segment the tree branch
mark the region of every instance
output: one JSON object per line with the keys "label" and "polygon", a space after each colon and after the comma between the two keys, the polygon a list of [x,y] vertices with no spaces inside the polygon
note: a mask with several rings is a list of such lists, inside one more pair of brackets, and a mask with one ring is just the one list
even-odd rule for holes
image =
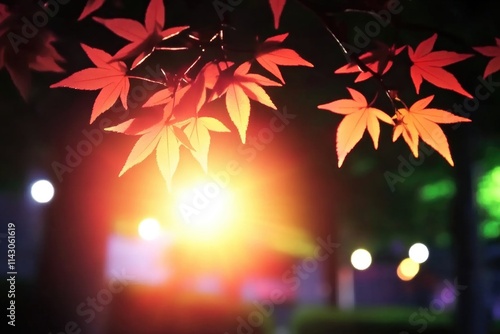
{"label": "tree branch", "polygon": [[350,54],[347,50],[344,45],[330,27],[321,15],[309,6],[302,0],[295,0],[307,10],[312,13],[318,18],[322,25],[335,41],[336,42],[346,58],[350,63],[354,63],[359,67],[361,71],[370,73],[374,79],[378,82],[380,87],[384,91],[390,102],[395,112],[397,111],[397,107],[395,102],[391,94],[391,90],[387,87],[381,75],[368,67],[358,56],[354,54]]}

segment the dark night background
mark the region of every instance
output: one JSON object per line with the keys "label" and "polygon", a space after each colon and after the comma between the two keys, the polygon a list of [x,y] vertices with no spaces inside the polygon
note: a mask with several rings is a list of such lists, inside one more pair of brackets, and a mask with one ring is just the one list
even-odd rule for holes
{"label": "dark night background", "polygon": [[[469,115],[473,122],[456,127],[443,125],[456,166],[451,168],[439,154],[429,154],[413,173],[391,191],[385,176],[387,172],[398,173],[402,160],[410,158],[410,151],[401,139],[392,144],[390,128],[382,125],[379,148],[376,152],[366,134],[338,169],[334,134],[342,117],[316,108],[320,104],[347,97],[347,86],[363,92],[369,101],[379,91],[378,107],[390,111],[390,105],[374,79],[354,84],[354,75],[333,75],[333,71],[346,63],[345,57],[321,23],[323,19],[342,41],[355,46],[356,27],[362,28],[374,18],[363,11],[381,11],[387,4],[381,0],[330,1],[304,0],[310,11],[296,1],[288,0],[278,32],[274,31],[271,12],[265,0],[243,0],[226,18],[238,31],[227,33],[227,42],[239,46],[252,45],[255,35],[266,37],[290,31],[286,44],[316,66],[312,68],[300,67],[281,68],[287,84],[282,88],[265,88],[279,109],[285,108],[298,117],[250,162],[246,163],[238,152],[239,142],[235,133],[213,135],[209,168],[220,171],[232,158],[241,162],[243,172],[234,179],[235,186],[250,181],[243,191],[254,204],[263,237],[269,232],[265,222],[279,220],[280,213],[289,209],[295,213],[294,223],[314,239],[330,235],[341,247],[327,262],[321,274],[322,295],[307,301],[293,300],[274,313],[274,332],[282,334],[293,327],[296,333],[385,333],[414,332],[420,327],[410,326],[407,317],[429,302],[424,293],[440,282],[456,279],[468,287],[458,298],[454,312],[430,323],[426,333],[493,333],[493,317],[500,321],[500,223],[485,224],[500,218],[489,213],[500,206],[500,179],[493,185],[486,176],[500,165],[499,133],[500,95],[496,90]],[[245,279],[256,275],[253,267],[244,268],[231,277],[228,296],[216,297],[217,302],[201,300],[182,303],[175,285],[129,287],[88,325],[75,314],[75,306],[102,289],[105,285],[108,237],[118,233],[113,222],[119,218],[134,222],[143,218],[148,208],[166,207],[172,199],[151,156],[118,179],[118,174],[136,139],[125,135],[105,134],[102,143],[59,183],[52,167],[54,161],[64,162],[67,146],[74,147],[83,139],[82,130],[96,129],[99,122],[88,124],[95,93],[61,88],[51,90],[48,86],[91,64],[78,44],[83,43],[115,53],[124,41],[90,18],[76,22],[85,2],[74,0],[62,6],[47,26],[59,39],[54,45],[67,62],[61,64],[67,73],[33,73],[33,86],[27,102],[21,97],[5,69],[0,70],[0,157],[0,220],[4,234],[8,222],[15,221],[17,229],[16,329],[25,333],[61,333],[69,320],[77,320],[83,333],[236,333],[236,317],[247,312],[248,304],[232,299]],[[439,34],[435,49],[471,53],[476,57],[446,67],[472,95],[489,59],[478,54],[471,47],[493,45],[500,32],[496,1],[444,0],[400,0],[403,10],[377,38],[388,44],[416,46],[435,32]],[[374,317],[338,312],[338,269],[349,265],[350,252],[360,246],[371,250],[375,267],[355,274],[358,306],[387,310]],[[193,30],[206,35],[219,29],[219,19],[211,1],[166,0],[166,26],[190,25]],[[414,281],[406,282],[385,278],[386,268],[402,259],[408,246],[417,241],[427,243],[432,255]],[[385,83],[406,101],[418,100],[408,70],[410,63],[405,50],[385,78]],[[142,23],[148,1],[108,0],[93,16],[134,18]],[[297,258],[276,255],[264,247],[239,256],[269,263],[258,275],[278,278]],[[419,98],[435,94],[433,106],[447,110],[464,103],[464,97],[423,82]],[[197,49],[178,53],[168,58],[156,53],[147,61],[153,66],[159,64],[170,73],[194,61]],[[38,178],[51,179],[57,194],[47,205],[34,204],[29,195],[29,185]],[[193,169],[194,161],[184,149],[173,186],[181,186],[187,179],[200,177],[202,170]],[[253,103],[248,136],[254,135],[274,117],[266,108]],[[489,199],[490,208],[476,201],[482,188]],[[209,106],[209,113],[224,107],[218,100]],[[191,41],[181,36],[171,42],[182,46]],[[6,263],[6,243],[1,239],[2,263]],[[500,72],[492,74],[492,82],[500,82]],[[492,230],[495,225],[499,234],[483,232]],[[4,2],[14,7],[18,1]]]}

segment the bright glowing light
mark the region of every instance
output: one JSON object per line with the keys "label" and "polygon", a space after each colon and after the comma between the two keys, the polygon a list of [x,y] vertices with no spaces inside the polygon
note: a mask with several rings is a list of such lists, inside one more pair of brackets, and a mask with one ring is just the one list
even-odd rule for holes
{"label": "bright glowing light", "polygon": [[177,205],[178,217],[182,225],[190,229],[192,233],[196,233],[204,236],[208,236],[220,233],[226,228],[229,222],[233,219],[234,207],[234,196],[228,189],[224,188],[213,182],[204,184],[182,192],[178,198]]}
{"label": "bright glowing light", "polygon": [[364,270],[368,268],[371,264],[372,263],[372,259],[371,255],[367,250],[363,249],[359,249],[355,251],[354,251],[351,256],[351,262],[354,268],[358,270]]}
{"label": "bright glowing light", "polygon": [[420,264],[425,262],[428,258],[429,256],[429,252],[428,247],[421,243],[417,243],[410,247],[409,252],[409,257],[415,262]]}
{"label": "bright glowing light", "polygon": [[140,237],[145,240],[152,240],[156,238],[160,235],[161,229],[160,223],[155,219],[149,218],[142,220],[139,225],[138,230]]}
{"label": "bright glowing light", "polygon": [[50,201],[53,197],[55,192],[53,186],[49,181],[45,180],[39,180],[34,183],[31,188],[31,195],[34,200],[39,203],[46,203]]}
{"label": "bright glowing light", "polygon": [[397,269],[397,274],[400,279],[404,281],[409,281],[413,279],[417,274],[419,272],[420,266],[418,263],[409,258],[405,258],[399,265]]}

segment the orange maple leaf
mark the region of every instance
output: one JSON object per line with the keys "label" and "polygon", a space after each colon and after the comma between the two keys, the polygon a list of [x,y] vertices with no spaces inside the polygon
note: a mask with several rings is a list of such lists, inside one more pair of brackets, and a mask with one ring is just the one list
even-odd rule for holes
{"label": "orange maple leaf", "polygon": [[287,37],[290,34],[286,33],[268,38],[264,41],[257,51],[256,58],[257,62],[279,79],[283,84],[285,82],[277,65],[286,66],[300,66],[315,67],[311,63],[302,58],[296,51],[287,48],[283,48],[279,46]]}
{"label": "orange maple leaf", "polygon": [[269,2],[273,15],[274,21],[274,25],[275,29],[278,29],[280,21],[281,16],[285,5],[286,4],[286,0],[269,0]]}
{"label": "orange maple leaf", "polygon": [[490,57],[494,57],[488,63],[485,69],[484,74],[484,78],[500,70],[500,38],[495,38],[497,46],[492,46],[474,47],[475,50],[485,56]]}
{"label": "orange maple leaf", "polygon": [[145,60],[154,50],[157,45],[162,41],[173,37],[189,27],[187,26],[174,27],[163,30],[165,19],[165,8],[162,0],[151,0],[146,11],[145,20],[145,26],[134,20],[121,18],[111,19],[94,18],[94,20],[102,24],[119,36],[131,42],[118,51],[113,57],[114,60],[122,60],[132,56],[136,56],[131,67],[133,69]]}
{"label": "orange maple leaf", "polygon": [[88,16],[89,15],[98,10],[104,4],[105,0],[88,0],[78,19],[78,21],[82,20]]}
{"label": "orange maple leaf", "polygon": [[[171,190],[171,180],[177,168],[180,158],[180,150],[181,142],[177,137],[174,125],[166,126],[162,124],[158,124],[142,135],[135,144],[130,153],[119,175],[121,176],[132,167],[142,162],[152,153],[156,150],[156,158],[157,164],[169,190]],[[113,131],[113,128],[108,128],[107,131]]]}
{"label": "orange maple leaf", "polygon": [[178,165],[180,157],[180,149],[181,145],[187,142],[187,148],[192,149],[187,137],[177,125],[173,124],[167,124],[162,112],[158,113],[159,109],[154,110],[148,110],[147,114],[105,129],[107,131],[122,133],[130,135],[140,135],[140,137],[132,149],[123,167],[119,174],[121,176],[132,167],[142,162],[152,153],[156,150],[156,158],[157,164],[169,190],[171,190],[171,182]]}
{"label": "orange maple leaf", "polygon": [[281,86],[281,84],[271,80],[258,74],[248,73],[251,65],[248,61],[235,68],[234,73],[231,68],[221,72],[213,89],[212,97],[207,100],[211,101],[216,98],[226,95],[226,106],[231,119],[238,130],[242,143],[246,143],[246,133],[248,126],[251,107],[250,106],[250,99],[254,100],[271,108],[277,109],[273,102],[265,91],[261,86]]}
{"label": "orange maple leaf", "polygon": [[100,115],[109,109],[120,98],[123,105],[127,110],[127,97],[130,87],[126,64],[120,61],[112,61],[112,56],[102,50],[94,48],[81,44],[84,51],[96,67],[84,69],[71,75],[68,77],[50,86],[51,88],[64,87],[83,90],[101,90],[96,99],[93,106],[90,122],[91,123]]}
{"label": "orange maple leaf", "polygon": [[230,130],[221,122],[218,119],[210,117],[194,117],[187,120],[188,124],[184,129],[184,131],[193,147],[191,152],[195,158],[200,164],[204,171],[208,174],[208,156],[211,138],[210,131],[221,132],[229,132]]}
{"label": "orange maple leaf", "polygon": [[462,122],[470,122],[469,119],[457,116],[444,110],[432,108],[426,108],[430,103],[434,97],[433,95],[415,102],[409,109],[398,109],[396,115],[392,118],[396,119],[396,125],[393,134],[393,141],[395,141],[402,135],[415,157],[418,157],[419,153],[418,147],[419,137],[426,143],[442,155],[448,161],[451,166],[454,166],[446,136],[442,130],[437,124],[448,124]]}
{"label": "orange maple leaf", "polygon": [[[372,71],[381,75],[387,73],[393,65],[393,57],[400,54],[407,46],[403,46],[397,49],[394,45],[390,47],[382,43],[378,43],[378,48],[375,50],[367,52],[359,56],[359,60],[365,64]],[[359,73],[354,82],[360,82],[368,79],[372,77],[372,73],[363,70],[355,63],[349,63],[337,69],[334,73],[336,74]]]}
{"label": "orange maple leaf", "polygon": [[377,150],[380,130],[379,120],[389,124],[394,125],[394,123],[390,116],[380,110],[370,106],[363,95],[354,89],[347,88],[352,98],[353,99],[342,99],[318,106],[318,108],[328,110],[335,113],[346,115],[338,126],[337,133],[337,140],[336,144],[338,159],[338,167],[341,167],[347,155],[361,139],[366,129],[367,129],[373,141],[374,147]]}
{"label": "orange maple leaf", "polygon": [[408,51],[409,57],[413,63],[410,70],[412,79],[418,95],[423,78],[438,87],[454,91],[469,98],[473,97],[471,94],[464,90],[456,78],[450,73],[441,67],[448,65],[464,60],[473,56],[470,54],[461,54],[449,51],[432,51],[438,35],[434,35],[420,43],[414,51],[412,47],[408,47]]}

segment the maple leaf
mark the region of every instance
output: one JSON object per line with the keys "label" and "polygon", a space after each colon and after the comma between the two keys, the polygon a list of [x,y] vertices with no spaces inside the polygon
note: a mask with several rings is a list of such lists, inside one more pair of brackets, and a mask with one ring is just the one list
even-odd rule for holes
{"label": "maple leaf", "polygon": [[200,72],[203,73],[205,80],[205,84],[206,88],[210,89],[214,89],[216,84],[219,79],[221,72],[223,72],[234,65],[234,63],[229,61],[225,61],[223,62],[210,62],[206,64]]}
{"label": "maple leaf", "polygon": [[483,77],[485,78],[490,75],[500,70],[500,38],[495,38],[497,46],[492,46],[474,47],[475,50],[485,56],[489,57],[493,57],[486,66]]}
{"label": "maple leaf", "polygon": [[8,20],[11,14],[7,6],[3,4],[0,3],[0,37],[4,35],[9,29],[9,27]]}
{"label": "maple leaf", "polygon": [[448,65],[464,60],[473,56],[470,54],[461,54],[449,51],[432,51],[438,35],[434,35],[420,43],[414,51],[412,47],[408,47],[408,51],[409,57],[413,63],[410,69],[412,79],[418,95],[423,78],[438,87],[454,91],[469,98],[473,98],[473,96],[464,90],[456,78],[450,73],[441,67]]}
{"label": "maple leaf", "polygon": [[201,108],[204,104],[206,100],[205,79],[201,72],[194,81],[187,85],[177,90],[171,87],[166,88],[159,91],[152,95],[145,103],[142,107],[149,107],[163,105],[163,109],[165,117],[171,123],[177,123],[194,116]]}
{"label": "maple leaf", "polygon": [[106,111],[120,98],[123,105],[127,110],[127,97],[130,87],[126,64],[120,61],[112,61],[112,56],[102,50],[94,48],[81,44],[83,49],[89,58],[96,67],[84,69],[71,75],[68,77],[50,86],[51,88],[64,87],[83,90],[101,90],[96,99],[93,106],[90,122],[91,123],[100,115]]}
{"label": "maple leaf", "polygon": [[13,7],[12,12],[6,5],[0,4],[0,69],[5,67],[18,91],[24,100],[28,100],[32,84],[32,78],[31,71],[50,72],[60,73],[64,71],[58,63],[66,61],[57,51],[52,44],[58,40],[53,32],[46,28],[40,28],[35,35],[28,39],[26,39],[23,32],[26,28],[22,19],[28,17],[34,10],[29,2],[22,2]]}
{"label": "maple leaf", "polygon": [[278,29],[282,12],[286,3],[286,0],[269,0],[269,2],[273,15],[274,21],[274,25],[275,29]]}
{"label": "maple leaf", "polygon": [[432,108],[426,108],[435,96],[433,95],[416,102],[408,109],[403,108],[398,110],[396,114],[393,118],[396,119],[396,124],[393,134],[393,141],[395,141],[402,135],[415,157],[419,156],[418,145],[419,137],[426,143],[442,155],[452,167],[454,165],[449,148],[447,139],[443,131],[437,124],[448,124],[462,122],[470,122],[469,119],[457,116],[444,110]]}
{"label": "maple leaf", "polygon": [[248,73],[250,66],[250,62],[246,62],[238,66],[232,73],[231,68],[221,72],[214,87],[212,97],[208,99],[210,101],[225,94],[226,98],[225,100],[227,109],[231,119],[238,130],[242,143],[246,143],[246,133],[248,126],[251,107],[250,104],[250,99],[254,100],[271,108],[277,109],[273,102],[265,91],[261,86],[281,86],[281,84],[268,79],[267,78],[257,74]]}
{"label": "maple leaf", "polygon": [[[132,167],[140,163],[156,150],[156,158],[157,164],[170,192],[171,189],[171,181],[179,163],[180,153],[180,148],[181,144],[174,131],[174,125],[166,126],[162,124],[158,124],[151,128],[147,132],[142,134],[132,149],[126,161],[119,174],[121,176]],[[116,126],[105,130],[119,132]]]}
{"label": "maple leaf", "polygon": [[[180,154],[180,147],[186,139],[186,135],[174,124],[167,125],[163,116],[163,112],[158,113],[159,109],[155,111],[147,116],[141,116],[127,121],[112,127],[109,127],[104,130],[131,135],[140,135],[140,137],[132,149],[126,161],[119,174],[121,176],[132,167],[142,162],[156,149],[156,158],[157,164],[170,192],[172,178],[178,166]],[[148,113],[152,112],[151,109]]]}
{"label": "maple leaf", "polygon": [[[208,118],[203,118],[199,126],[200,130],[196,132],[199,136],[194,135],[188,137],[181,127],[191,124],[191,118],[197,118],[197,114],[203,105],[206,98],[204,76],[200,73],[193,82],[177,91],[171,88],[164,89],[156,93],[154,98],[150,98],[140,110],[136,117],[114,126],[106,128],[105,130],[130,135],[140,135],[141,137],[134,146],[120,174],[121,175],[135,165],[141,162],[156,149],[156,157],[158,166],[167,184],[168,189],[171,190],[171,181],[178,164],[180,147],[182,145],[193,151],[199,150],[204,153],[205,144],[210,142],[210,138],[203,137],[202,127],[215,131],[225,131]],[[197,159],[206,159],[197,153],[193,153]],[[208,148],[205,153],[208,157]]]}
{"label": "maple leaf", "polygon": [[160,133],[160,136],[156,153],[156,158],[157,164],[164,179],[166,181],[168,190],[171,191],[171,181],[176,170],[178,166],[180,157],[180,149],[181,143],[176,135],[174,131],[175,127],[171,126],[167,127],[164,127]]}
{"label": "maple leaf", "polygon": [[389,124],[394,125],[394,123],[390,116],[378,109],[369,106],[364,96],[355,89],[347,88],[352,98],[353,99],[342,99],[318,106],[321,109],[325,109],[338,114],[346,115],[338,126],[336,144],[338,159],[338,167],[340,168],[344,161],[347,155],[361,139],[366,129],[367,129],[373,141],[374,147],[377,150],[380,130],[379,120]]}
{"label": "maple leaf", "polygon": [[121,123],[115,126],[109,127],[105,129],[107,131],[120,133],[128,135],[143,135],[159,124],[165,124],[165,119],[163,109],[155,107],[150,108],[143,108],[140,110],[136,111],[136,117]]}
{"label": "maple leaf", "polygon": [[[377,43],[378,48],[374,50],[365,53],[359,56],[359,60],[365,64],[372,71],[381,75],[387,73],[393,65],[393,58],[401,53],[407,46],[403,46],[396,49],[395,45],[389,47],[381,42]],[[372,73],[368,71],[364,71],[355,63],[349,63],[337,69],[334,73],[336,74],[359,73],[359,74],[355,80],[356,83],[366,80],[372,77]]]}
{"label": "maple leaf", "polygon": [[104,4],[105,0],[88,0],[83,10],[78,19],[78,21],[80,21],[87,17],[89,15],[98,10]]}
{"label": "maple leaf", "polygon": [[188,120],[190,121],[184,129],[184,131],[193,147],[192,153],[195,158],[200,164],[205,172],[208,173],[208,154],[211,140],[210,131],[221,132],[231,132],[223,123],[216,119],[211,117],[194,117]]}
{"label": "maple leaf", "polygon": [[165,19],[165,10],[163,0],[151,0],[146,11],[145,20],[144,25],[134,20],[121,18],[111,19],[105,19],[94,17],[94,20],[102,24],[119,36],[131,42],[118,51],[113,58],[115,60],[122,60],[131,57],[136,56],[131,67],[133,69],[145,60],[154,50],[157,45],[162,41],[173,37],[189,27],[187,26],[174,27],[163,30]]}
{"label": "maple leaf", "polygon": [[280,35],[274,36],[269,38],[264,41],[257,51],[256,58],[257,62],[279,79],[283,84],[285,82],[277,65],[288,66],[300,66],[315,67],[311,63],[305,60],[295,51],[291,49],[279,47],[279,44],[285,40],[289,34],[285,33]]}

